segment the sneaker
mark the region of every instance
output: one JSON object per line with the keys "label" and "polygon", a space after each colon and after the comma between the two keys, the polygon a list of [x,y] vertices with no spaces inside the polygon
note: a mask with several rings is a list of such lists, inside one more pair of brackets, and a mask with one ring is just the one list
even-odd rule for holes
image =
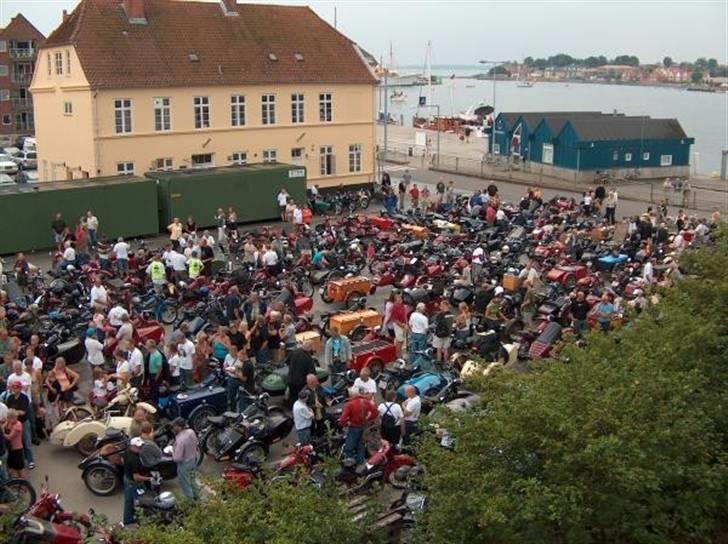
{"label": "sneaker", "polygon": [[28,464],[28,468],[29,470],[33,470],[35,467],[36,466],[34,462],[29,462]]}

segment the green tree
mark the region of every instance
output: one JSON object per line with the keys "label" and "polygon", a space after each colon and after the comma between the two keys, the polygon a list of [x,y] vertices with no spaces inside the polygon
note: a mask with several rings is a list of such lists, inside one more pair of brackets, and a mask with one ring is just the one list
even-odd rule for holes
{"label": "green tree", "polygon": [[489,76],[493,76],[494,74],[499,75],[503,75],[509,77],[511,75],[510,71],[503,66],[502,65],[498,65],[488,70],[488,74]]}
{"label": "green tree", "polygon": [[708,66],[708,62],[706,58],[702,57],[701,57],[696,60],[694,64],[696,67],[703,68],[707,68]]}
{"label": "green tree", "polygon": [[618,65],[639,66],[639,58],[635,56],[625,55],[621,55],[614,58],[613,63]]}
{"label": "green tree", "polygon": [[668,68],[672,66],[673,65],[673,61],[671,57],[669,56],[665,56],[663,59],[662,63],[665,68]]}
{"label": "green tree", "polygon": [[588,68],[593,68],[605,65],[608,63],[606,57],[602,56],[590,56],[583,60],[585,61],[582,63]]}
{"label": "green tree", "polygon": [[429,507],[419,527],[421,540],[437,544],[450,542],[511,543],[558,543],[603,544],[622,542],[651,544],[714,541],[728,515],[728,375],[725,371],[725,353],[728,346],[728,237],[724,231],[715,247],[689,254],[684,262],[685,270],[696,277],[683,281],[678,288],[661,293],[662,302],[633,320],[629,326],[608,336],[590,334],[586,349],[566,348],[562,360],[533,365],[530,374],[504,372],[466,384],[484,397],[482,412],[457,416],[444,423],[457,439],[454,452],[425,441],[418,454],[428,468]]}
{"label": "green tree", "polygon": [[547,65],[555,67],[564,67],[572,65],[574,62],[574,58],[566,54],[561,53],[556,55],[552,56],[547,59]]}
{"label": "green tree", "polygon": [[542,70],[546,68],[547,67],[547,63],[546,59],[542,58],[538,58],[534,60],[533,65],[535,67],[540,70]]}
{"label": "green tree", "polygon": [[702,83],[704,79],[704,72],[701,70],[694,70],[691,75],[691,79],[692,83],[699,84],[697,83]]}
{"label": "green tree", "polygon": [[719,66],[717,59],[713,58],[709,58],[707,62],[707,67],[711,72],[717,70]]}
{"label": "green tree", "polygon": [[533,66],[534,61],[533,57],[529,56],[528,56],[523,60],[523,64],[530,67],[531,66]]}

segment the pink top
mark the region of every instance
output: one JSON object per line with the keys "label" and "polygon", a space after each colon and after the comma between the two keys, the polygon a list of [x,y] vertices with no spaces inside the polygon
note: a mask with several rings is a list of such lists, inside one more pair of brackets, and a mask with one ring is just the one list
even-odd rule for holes
{"label": "pink top", "polygon": [[7,425],[5,431],[6,429],[6,438],[9,443],[9,450],[18,450],[23,448],[22,441],[23,425],[20,421],[16,420],[12,425]]}

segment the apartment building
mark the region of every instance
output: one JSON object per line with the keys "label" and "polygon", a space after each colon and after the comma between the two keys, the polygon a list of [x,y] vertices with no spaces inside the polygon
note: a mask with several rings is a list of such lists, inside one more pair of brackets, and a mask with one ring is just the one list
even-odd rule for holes
{"label": "apartment building", "polygon": [[278,161],[306,166],[309,183],[327,186],[368,182],[374,176],[376,79],[360,48],[306,7],[246,4],[225,0],[218,3],[165,0],[82,0],[45,42],[40,52],[32,85],[41,180],[69,179],[251,163]]}
{"label": "apartment building", "polygon": [[30,135],[34,132],[33,105],[29,90],[38,49],[46,38],[21,14],[17,14],[5,28],[0,28],[0,144],[10,144],[17,136]]}

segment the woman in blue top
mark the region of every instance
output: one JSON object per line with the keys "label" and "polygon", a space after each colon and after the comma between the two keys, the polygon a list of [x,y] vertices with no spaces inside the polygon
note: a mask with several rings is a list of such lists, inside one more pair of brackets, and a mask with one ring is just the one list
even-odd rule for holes
{"label": "woman in blue top", "polygon": [[216,332],[212,339],[212,347],[213,357],[219,361],[224,361],[229,351],[231,343],[228,334],[227,327],[220,326]]}

